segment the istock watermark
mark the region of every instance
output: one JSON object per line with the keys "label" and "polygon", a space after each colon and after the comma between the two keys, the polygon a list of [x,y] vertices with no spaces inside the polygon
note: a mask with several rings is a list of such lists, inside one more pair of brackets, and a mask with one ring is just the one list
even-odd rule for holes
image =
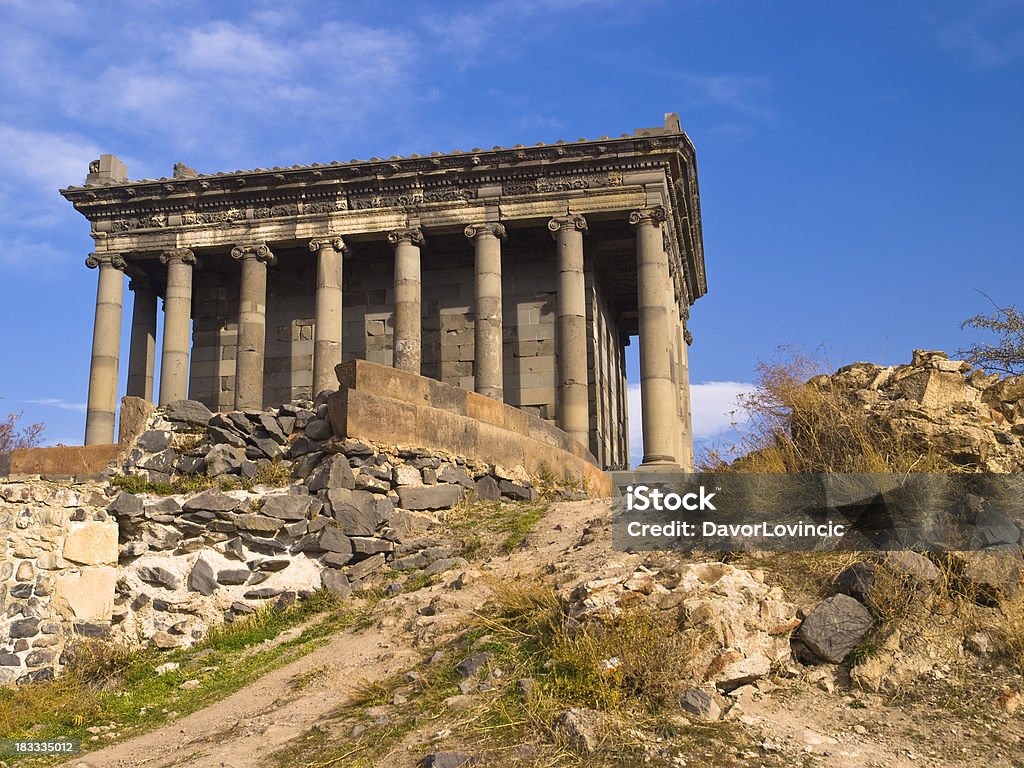
{"label": "istock watermark", "polygon": [[820,474],[786,475],[782,474],[613,472],[617,493],[613,514],[613,545],[619,550],[682,550],[727,551],[752,549],[790,551],[915,549],[919,551],[1000,550],[1020,547],[1024,518],[1024,475],[965,474]]}

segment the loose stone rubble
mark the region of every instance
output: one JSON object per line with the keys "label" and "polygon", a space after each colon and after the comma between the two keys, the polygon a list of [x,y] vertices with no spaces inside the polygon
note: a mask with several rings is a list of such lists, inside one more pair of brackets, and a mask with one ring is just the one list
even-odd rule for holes
{"label": "loose stone rubble", "polygon": [[786,601],[780,588],[766,586],[762,572],[745,570],[723,563],[682,564],[668,560],[658,569],[642,567],[631,573],[587,581],[567,590],[571,617],[580,620],[617,618],[626,607],[644,604],[656,610],[677,612],[685,626],[706,631],[707,642],[701,644],[691,661],[697,673],[696,682],[729,691],[769,674],[775,668],[783,666],[790,660],[790,633],[799,626],[796,606]]}
{"label": "loose stone rubble", "polygon": [[123,453],[113,473],[159,485],[202,478],[216,486],[189,493],[129,493],[110,483],[90,482],[68,487],[40,481],[0,484],[0,528],[8,532],[0,546],[0,612],[0,684],[46,679],[61,669],[67,644],[75,637],[106,637],[129,642],[145,641],[162,648],[188,645],[205,636],[210,626],[248,614],[267,603],[285,605],[323,587],[344,598],[354,590],[382,580],[386,571],[438,573],[466,562],[457,556],[457,544],[435,532],[444,512],[466,499],[535,500],[538,492],[523,469],[483,465],[439,451],[380,445],[332,436],[325,405],[301,401],[268,411],[212,413],[198,401],[178,401],[139,419],[141,432]]}

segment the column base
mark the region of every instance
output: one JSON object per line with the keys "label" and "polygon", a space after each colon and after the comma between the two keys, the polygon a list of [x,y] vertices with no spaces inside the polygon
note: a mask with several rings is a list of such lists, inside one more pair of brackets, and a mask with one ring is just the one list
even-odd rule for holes
{"label": "column base", "polygon": [[675,461],[673,457],[653,457],[648,460],[645,456],[645,460],[637,467],[637,471],[682,471],[681,465]]}

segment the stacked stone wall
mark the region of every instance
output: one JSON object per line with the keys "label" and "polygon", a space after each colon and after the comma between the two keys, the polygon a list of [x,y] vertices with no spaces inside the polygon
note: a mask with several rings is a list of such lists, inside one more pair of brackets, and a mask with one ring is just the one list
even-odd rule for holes
{"label": "stacked stone wall", "polygon": [[95,637],[108,632],[117,575],[118,524],[106,510],[109,501],[100,482],[60,483],[37,480],[0,483],[0,685],[50,679],[72,637]]}
{"label": "stacked stone wall", "polygon": [[[179,401],[149,413],[108,470],[111,480],[57,483],[29,477],[0,484],[0,684],[46,679],[61,671],[66,649],[78,639],[102,637],[129,644],[142,642],[165,648],[188,645],[205,636],[211,626],[246,615],[267,604],[283,605],[325,588],[344,598],[356,589],[398,580],[412,571],[432,574],[465,564],[442,526],[445,512],[466,500],[535,501],[539,492],[522,467],[505,467],[433,448],[388,444],[334,435],[325,404],[302,400],[264,411],[212,413],[198,401]],[[125,411],[147,413],[142,401],[126,398]],[[582,498],[581,490],[562,488],[564,498]]]}

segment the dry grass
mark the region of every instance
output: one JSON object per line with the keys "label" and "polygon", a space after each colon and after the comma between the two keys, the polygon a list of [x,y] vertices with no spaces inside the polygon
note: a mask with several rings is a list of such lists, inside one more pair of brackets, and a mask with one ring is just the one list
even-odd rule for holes
{"label": "dry grass", "polygon": [[754,390],[740,397],[740,410],[748,419],[745,436],[737,444],[723,450],[707,450],[698,460],[701,471],[732,471],[774,473],[840,473],[939,472],[958,471],[957,467],[934,451],[920,446],[907,435],[873,419],[867,410],[843,391],[832,387],[823,375],[830,367],[820,358],[789,351],[777,361],[759,364]]}

